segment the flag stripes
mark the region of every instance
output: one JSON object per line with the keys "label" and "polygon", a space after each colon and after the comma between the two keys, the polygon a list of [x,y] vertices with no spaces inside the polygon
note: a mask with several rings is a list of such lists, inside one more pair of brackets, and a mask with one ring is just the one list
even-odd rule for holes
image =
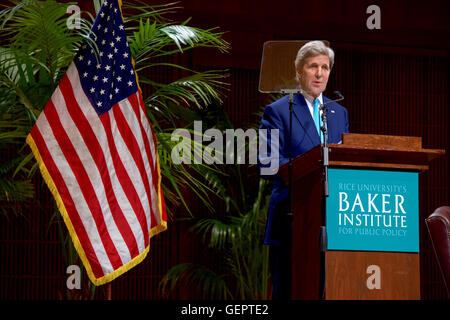
{"label": "flag stripes", "polygon": [[[74,127],[68,126],[64,127],[59,118],[52,100],[46,106],[43,119],[48,120],[42,123],[47,127],[50,127],[53,133],[54,140],[50,140],[55,144],[48,147],[55,159],[60,159],[57,163],[59,169],[63,176],[65,184],[69,187],[70,195],[63,195],[63,200],[70,196],[74,199],[77,206],[83,206],[78,211],[84,213],[82,220],[84,223],[88,222],[88,227],[91,226],[87,231],[91,239],[98,241],[97,234],[99,234],[102,246],[106,252],[111,264],[114,269],[118,268],[122,263],[116,248],[111,238],[111,225],[105,223],[105,218],[102,212],[102,207],[96,194],[93,185],[79,156],[68,136],[66,130],[73,131],[78,130]],[[100,243],[95,243],[95,246],[100,246]],[[96,236],[91,238],[91,233]],[[41,128],[40,122],[37,127]]]}
{"label": "flag stripes", "polygon": [[[38,162],[42,174],[57,202],[59,210],[62,214],[78,252],[81,258],[89,257],[90,262],[87,266],[87,271],[97,275],[103,274],[100,261],[87,234],[86,228],[84,228],[82,217],[77,213],[75,201],[70,197],[65,197],[64,202],[59,194],[69,194],[69,190],[65,183],[61,173],[56,165],[40,131],[35,129],[27,138],[27,142],[30,146]],[[51,138],[51,134],[43,131],[44,136]],[[40,118],[45,125],[45,115],[41,115]],[[67,212],[74,213],[69,216]]]}
{"label": "flag stripes", "polygon": [[[73,122],[70,127],[73,127],[73,133],[79,132],[78,145],[76,148],[79,152],[89,158],[84,165],[89,172],[89,177],[95,177],[96,185],[100,185],[100,180],[104,187],[103,191],[112,190],[115,183],[108,172],[115,168],[108,164],[105,158],[105,153],[110,160],[111,156],[108,147],[103,148],[97,138],[105,134],[100,131],[94,132],[84,113],[81,110],[81,104],[78,103],[78,108],[70,108],[66,110],[70,115]],[[124,208],[126,198],[122,188],[117,188],[115,192],[106,192],[106,197],[100,206],[118,214],[113,217],[118,219],[116,224],[122,226],[121,233],[126,243],[131,256],[132,257],[143,251],[143,247],[138,249],[136,241],[136,234],[140,234],[141,230],[133,230],[132,226],[135,220],[131,219],[125,219],[124,212],[129,208]],[[68,101],[78,101],[75,96],[69,79],[72,75],[78,73],[68,70],[68,77],[63,79],[60,84],[62,94]],[[95,121],[98,117],[94,115],[91,118],[95,126]],[[108,170],[101,169],[109,166]],[[88,164],[95,163],[95,167]],[[86,144],[82,141],[90,141]],[[106,145],[104,141],[102,145]],[[60,103],[64,106],[66,104]]]}

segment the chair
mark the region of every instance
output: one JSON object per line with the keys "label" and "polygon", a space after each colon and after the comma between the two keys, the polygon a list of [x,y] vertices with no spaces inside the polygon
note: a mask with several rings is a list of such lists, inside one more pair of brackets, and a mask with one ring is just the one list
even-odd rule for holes
{"label": "chair", "polygon": [[427,218],[425,220],[430,237],[440,270],[441,274],[442,274],[448,297],[450,298],[450,293],[449,289],[450,285],[450,206],[443,206],[438,208]]}

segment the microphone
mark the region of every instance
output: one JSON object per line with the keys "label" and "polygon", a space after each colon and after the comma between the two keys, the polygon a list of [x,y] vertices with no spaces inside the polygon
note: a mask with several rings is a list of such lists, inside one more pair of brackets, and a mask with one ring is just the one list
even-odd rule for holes
{"label": "microphone", "polygon": [[335,92],[334,90],[334,94],[338,96],[340,98],[337,100],[334,101],[339,101],[344,99],[344,97],[340,92],[336,90]]}
{"label": "microphone", "polygon": [[344,97],[340,92],[336,90],[336,91],[332,92],[337,96],[338,96],[338,98],[334,100],[331,100],[322,104],[321,105],[322,108],[331,103],[343,100],[344,98]]}

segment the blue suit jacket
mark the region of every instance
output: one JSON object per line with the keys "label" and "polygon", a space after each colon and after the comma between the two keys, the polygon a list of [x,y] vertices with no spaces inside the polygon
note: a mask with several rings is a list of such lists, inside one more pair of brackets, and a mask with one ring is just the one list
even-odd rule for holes
{"label": "blue suit jacket", "polygon": [[[320,138],[309,110],[304,97],[301,95],[294,95],[292,126],[293,131],[292,138],[292,154],[294,158],[308,151],[314,147],[320,144]],[[279,166],[281,166],[289,161],[289,111],[288,96],[286,96],[265,107],[260,129],[267,129],[268,132],[266,140],[270,143],[270,129],[279,129]],[[262,176],[273,179],[273,188],[269,204],[268,215],[264,243],[271,245],[279,245],[280,235],[280,216],[285,213],[277,205],[288,196],[288,189],[279,176],[276,175],[272,176]],[[342,133],[349,132],[349,127],[347,110],[342,106],[337,103],[330,103],[328,106],[328,143],[340,143],[342,139]],[[323,103],[331,100],[323,96]],[[260,163],[259,166],[265,166]]]}

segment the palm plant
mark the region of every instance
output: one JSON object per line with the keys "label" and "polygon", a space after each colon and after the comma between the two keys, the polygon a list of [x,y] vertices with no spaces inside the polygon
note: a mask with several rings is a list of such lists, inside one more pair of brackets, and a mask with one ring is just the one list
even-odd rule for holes
{"label": "palm plant", "polygon": [[[182,263],[171,268],[160,282],[159,290],[163,296],[168,296],[178,285],[183,285],[191,290],[196,289],[200,298],[205,299],[268,299],[270,295],[269,280],[270,274],[268,264],[268,247],[262,245],[266,221],[266,214],[270,189],[268,181],[260,179],[256,187],[243,182],[244,178],[243,171],[252,172],[252,168],[247,167],[242,169],[240,165],[224,165],[221,169],[227,173],[223,183],[227,189],[226,194],[230,197],[225,199],[224,213],[210,217],[195,216],[191,219],[192,225],[191,231],[198,234],[207,248],[214,251],[216,257],[219,257],[219,263],[211,265],[205,265],[194,262]],[[209,121],[210,125],[223,131],[234,128],[222,109],[210,106],[203,114],[204,123]],[[253,176],[253,181],[258,181],[257,177]],[[220,203],[215,204],[220,207]]]}
{"label": "palm plant", "polygon": [[[160,157],[162,176],[166,178],[167,184],[163,184],[163,192],[168,202],[177,205],[180,201],[191,215],[192,213],[185,201],[180,186],[188,186],[209,210],[213,210],[213,206],[210,200],[210,193],[218,194],[223,197],[227,196],[220,180],[217,175],[221,173],[215,168],[202,164],[192,165],[188,168],[182,165],[173,165],[171,158],[171,151],[177,142],[171,140],[172,132],[177,128],[183,127],[192,128],[193,121],[199,118],[198,112],[215,101],[221,102],[222,97],[221,90],[227,84],[222,80],[228,75],[224,72],[215,70],[203,72],[196,72],[178,64],[173,63],[170,58],[177,54],[199,47],[211,47],[216,48],[221,52],[227,52],[229,48],[228,43],[222,39],[222,33],[212,29],[206,30],[188,26],[189,19],[180,24],[174,24],[165,18],[166,14],[178,9],[174,3],[155,6],[136,0],[137,4],[123,3],[124,20],[128,24],[127,31],[130,47],[135,63],[136,70],[141,73],[139,77],[141,85],[150,86],[152,92],[144,99],[154,126]],[[168,83],[160,83],[151,78],[151,75],[159,70],[165,68],[185,74],[185,76]],[[128,10],[140,13],[132,15],[127,15]],[[201,134],[192,131],[193,134]]]}
{"label": "palm plant", "polygon": [[40,112],[45,105],[65,71],[82,39],[83,32],[86,32],[86,23],[81,24],[81,30],[74,32],[68,29],[65,23],[66,8],[53,1],[44,2],[32,1],[14,2],[12,7],[5,6],[4,10],[0,11],[2,44],[0,51],[0,148],[2,153],[10,152],[10,156],[2,161],[0,168],[0,198],[3,215],[15,211],[7,209],[18,207],[25,200],[30,200],[35,196],[31,180],[36,170],[34,159],[29,149],[25,147],[25,139]]}
{"label": "palm plant", "polygon": [[243,300],[266,299],[270,298],[269,279],[270,275],[268,263],[269,259],[268,246],[261,246],[264,233],[267,189],[267,181],[260,179],[258,189],[258,193],[252,207],[247,212],[241,213],[235,212],[221,218],[202,218],[195,220],[192,230],[202,235],[204,241],[209,248],[213,248],[223,264],[218,268],[190,262],[177,265],[171,268],[160,282],[160,290],[163,295],[167,295],[179,285],[183,284],[190,288],[197,288],[202,299],[238,299]]}

